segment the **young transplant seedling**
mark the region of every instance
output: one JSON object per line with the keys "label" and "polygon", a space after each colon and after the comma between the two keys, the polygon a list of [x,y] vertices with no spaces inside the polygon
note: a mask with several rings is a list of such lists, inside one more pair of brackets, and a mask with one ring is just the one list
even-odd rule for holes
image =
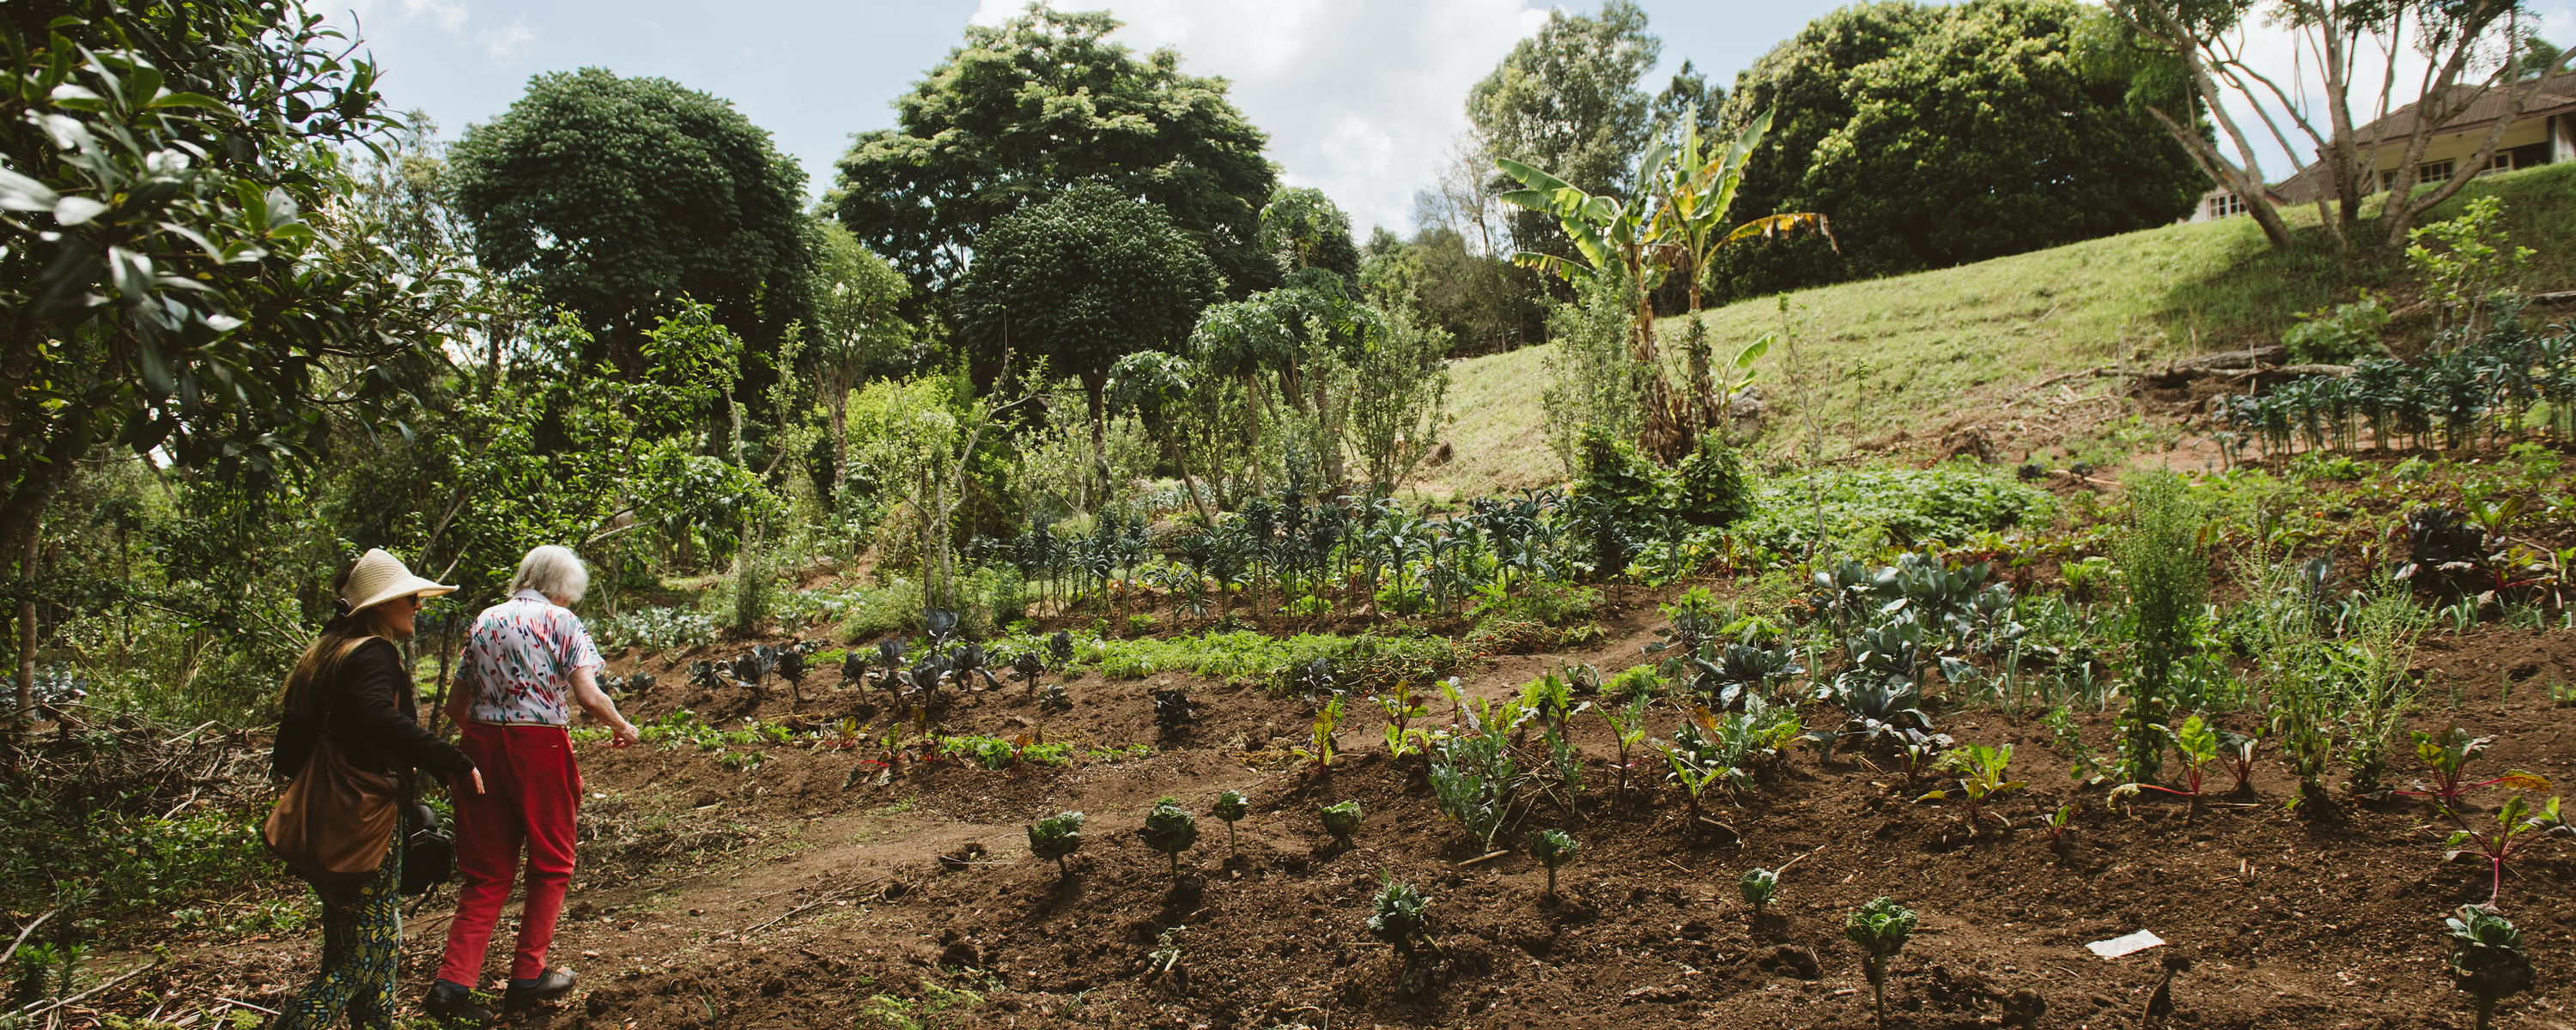
{"label": "young transplant seedling", "polygon": [[1885,985],[1888,962],[1903,950],[1918,923],[1917,914],[1884,896],[1874,899],[1851,914],[1846,921],[1845,936],[1864,951],[1864,971],[1873,991],[1876,1007],[1877,1025],[1883,1030],[1886,1025],[1886,1006]]}
{"label": "young transplant seedling", "polygon": [[2168,729],[2176,749],[2185,762],[2181,788],[2141,782],[2124,784],[2111,791],[2114,797],[2131,796],[2142,790],[2150,790],[2185,798],[2188,802],[2185,825],[2193,825],[2202,800],[2206,795],[2206,776],[2210,765],[2218,760],[2220,753],[2219,736],[2195,713],[2178,728]]}
{"label": "young transplant seedling", "polygon": [[2445,965],[2454,985],[2473,996],[2476,1006],[2475,1030],[2489,1030],[2496,1009],[2504,998],[2531,988],[2535,974],[2517,927],[2486,906],[2463,905],[2446,921],[2450,948]]}
{"label": "young transplant seedling", "polygon": [[1197,834],[1194,817],[1171,797],[1167,796],[1158,800],[1148,813],[1138,835],[1148,847],[1169,855],[1174,883],[1178,882],[1180,871],[1180,855],[1194,844]]}
{"label": "young transplant seedling", "polygon": [[1947,789],[1935,790],[1919,796],[1916,801],[1946,800],[1955,797],[1963,803],[1972,838],[1979,830],[1983,819],[1990,816],[2009,828],[2011,822],[2000,813],[1990,812],[1985,806],[1994,796],[2024,789],[2026,782],[2006,779],[2013,749],[2009,743],[1999,747],[1971,744],[1946,752],[1939,761],[1940,768],[1956,775],[1958,787],[1955,793]]}
{"label": "young transplant seedling", "polygon": [[1412,886],[1395,880],[1390,873],[1386,873],[1383,886],[1373,903],[1374,911],[1366,924],[1371,935],[1393,947],[1400,961],[1404,976],[1408,978],[1415,967],[1417,948],[1426,949],[1433,955],[1441,954],[1437,944],[1431,936],[1426,912],[1428,899]]}
{"label": "young transplant seedling", "polygon": [[1737,885],[1741,896],[1753,909],[1752,921],[1758,923],[1769,905],[1776,896],[1779,880],[1778,870],[1757,867],[1748,870],[1738,878]]}
{"label": "young transplant seedling", "polygon": [[1548,875],[1547,896],[1556,897],[1557,873],[1560,866],[1571,859],[1582,846],[1575,838],[1560,829],[1535,830],[1529,838],[1530,854],[1544,865]]}
{"label": "young transplant seedling", "polygon": [[1085,821],[1084,812],[1068,810],[1040,820],[1026,828],[1032,855],[1042,859],[1051,859],[1058,864],[1060,877],[1069,875],[1066,859],[1078,850],[1082,842],[1081,832]]}
{"label": "young transplant seedling", "polygon": [[2432,782],[2417,781],[2411,788],[2395,792],[2402,795],[2430,798],[2446,812],[2456,808],[2460,800],[2471,791],[2490,786],[2503,785],[2525,791],[2546,792],[2551,789],[2549,780],[2531,773],[2513,769],[2492,778],[2472,780],[2465,770],[2466,766],[2483,756],[2494,737],[2473,737],[2456,725],[2450,725],[2440,736],[2420,730],[2412,732],[2417,757],[2434,776]]}
{"label": "young transplant seedling", "polygon": [[2487,861],[2492,873],[2490,906],[2500,897],[2502,876],[2507,862],[2535,836],[2570,833],[2569,825],[2560,815],[2560,799],[2552,796],[2535,815],[2523,794],[2517,792],[2498,809],[2495,828],[2488,830],[2474,830],[2465,826],[2452,834],[2447,843],[2446,861],[2473,854]]}
{"label": "young transplant seedling", "polygon": [[1347,850],[1351,845],[1351,839],[1361,824],[1364,813],[1359,803],[1354,799],[1320,807],[1319,813],[1323,827],[1337,842],[1341,850]]}
{"label": "young transplant seedling", "polygon": [[1221,793],[1213,804],[1210,814],[1224,823],[1228,832],[1229,856],[1240,855],[1236,842],[1236,823],[1247,816],[1249,812],[1248,800],[1244,794],[1235,790],[1226,790]]}

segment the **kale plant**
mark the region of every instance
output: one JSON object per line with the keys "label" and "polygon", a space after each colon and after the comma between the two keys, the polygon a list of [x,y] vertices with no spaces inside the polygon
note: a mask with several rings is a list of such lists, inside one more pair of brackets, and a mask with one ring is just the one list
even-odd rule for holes
{"label": "kale plant", "polygon": [[1180,871],[1180,856],[1195,843],[1197,832],[1194,817],[1171,797],[1166,796],[1158,800],[1147,814],[1137,836],[1149,847],[1170,857],[1172,876],[1177,884]]}
{"label": "kale plant", "polygon": [[1351,845],[1353,836],[1361,826],[1363,815],[1362,807],[1356,799],[1347,799],[1340,802],[1319,807],[1319,815],[1323,828],[1337,843],[1340,850],[1347,850]]}
{"label": "kale plant", "polygon": [[1546,894],[1552,898],[1556,895],[1557,873],[1560,866],[1571,859],[1581,846],[1576,839],[1562,830],[1553,828],[1533,831],[1529,839],[1530,854],[1546,868],[1548,876]]}
{"label": "kale plant", "polygon": [[1428,899],[1412,886],[1395,880],[1390,873],[1386,873],[1382,888],[1373,901],[1373,913],[1366,923],[1371,935],[1392,946],[1403,968],[1400,978],[1409,979],[1414,970],[1419,950],[1427,950],[1435,956],[1439,954],[1438,945],[1431,935],[1427,913]]}
{"label": "kale plant", "polygon": [[1032,855],[1039,858],[1054,860],[1059,866],[1060,876],[1069,875],[1067,859],[1078,850],[1082,842],[1081,832],[1085,821],[1085,814],[1079,811],[1067,810],[1040,820],[1026,828]]}
{"label": "kale plant", "polygon": [[1872,988],[1876,1005],[1877,1025],[1883,1030],[1886,1025],[1886,1004],[1885,987],[1888,963],[1906,946],[1918,922],[1916,913],[1883,896],[1874,899],[1847,917],[1844,930],[1846,938],[1863,950],[1865,974]]}
{"label": "kale plant", "polygon": [[2445,968],[2456,987],[2472,995],[2476,1005],[2475,1030],[2490,1030],[2496,1010],[2505,998],[2533,987],[2535,972],[2518,929],[2488,906],[2464,905],[2445,921],[2450,945]]}
{"label": "kale plant", "polygon": [[1247,797],[1239,791],[1230,789],[1220,793],[1213,805],[1210,814],[1226,825],[1228,835],[1229,855],[1239,855],[1236,836],[1236,823],[1246,817],[1250,810]]}
{"label": "kale plant", "polygon": [[1776,895],[1779,879],[1778,871],[1759,867],[1748,870],[1738,878],[1737,884],[1741,897],[1753,908],[1753,917],[1757,922]]}

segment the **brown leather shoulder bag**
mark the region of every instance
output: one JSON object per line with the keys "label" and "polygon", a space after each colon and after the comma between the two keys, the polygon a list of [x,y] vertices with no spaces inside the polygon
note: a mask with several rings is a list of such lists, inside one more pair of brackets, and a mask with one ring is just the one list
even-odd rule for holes
{"label": "brown leather shoulder bag", "polygon": [[[326,706],[325,727],[302,769],[294,775],[262,827],[268,848],[296,874],[320,887],[350,886],[363,881],[381,868],[400,820],[398,785],[393,776],[355,768],[329,734]],[[347,643],[335,656],[330,670],[334,679],[341,663],[365,638]]]}

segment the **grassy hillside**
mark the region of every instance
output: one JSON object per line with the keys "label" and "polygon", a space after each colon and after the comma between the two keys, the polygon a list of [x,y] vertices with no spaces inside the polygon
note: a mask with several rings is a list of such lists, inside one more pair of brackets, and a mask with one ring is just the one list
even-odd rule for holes
{"label": "grassy hillside", "polygon": [[[2005,433],[2039,422],[2064,422],[2073,410],[2096,422],[2118,405],[2084,400],[2106,393],[2115,380],[2078,375],[2031,390],[2061,373],[2140,363],[2275,339],[2301,312],[2352,298],[2358,287],[2405,292],[2403,267],[2384,261],[2351,261],[2322,247],[2312,209],[2288,214],[2314,245],[2286,252],[2270,248],[2250,218],[2168,226],[1948,269],[1844,284],[1747,301],[1703,314],[1721,350],[1775,331],[1784,337],[1762,362],[1763,392],[1775,415],[1761,446],[1779,452],[1821,420],[1830,449],[1899,441],[1937,443],[1947,428],[1974,424]],[[1430,471],[1422,490],[1436,496],[1554,483],[1564,472],[1541,435],[1542,347],[1457,361],[1452,393],[1454,460]],[[2434,214],[2446,218],[2470,197],[2493,191],[2505,196],[2513,239],[2540,250],[2529,287],[2539,291],[2576,289],[2576,249],[2557,244],[2576,239],[2576,162],[2484,179]],[[1679,336],[1679,318],[1663,323],[1667,340]]]}

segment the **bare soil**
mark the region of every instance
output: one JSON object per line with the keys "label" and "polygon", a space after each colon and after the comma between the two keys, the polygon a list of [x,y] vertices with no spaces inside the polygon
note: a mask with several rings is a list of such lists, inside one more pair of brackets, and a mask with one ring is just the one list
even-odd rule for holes
{"label": "bare soil", "polygon": [[[1919,911],[1923,926],[1890,975],[1891,1027],[1998,1027],[2033,994],[2046,1005],[2036,1027],[2137,1028],[2169,958],[2186,959],[2162,1025],[2219,1028],[2467,1026],[2467,1004],[2442,976],[2441,916],[2489,894],[2484,865],[2442,860],[2447,823],[2420,801],[2338,798],[2332,811],[2284,812],[2294,783],[2267,752],[2249,793],[2214,798],[2197,813],[2157,800],[2105,811],[2100,788],[2077,789],[2045,726],[1985,710],[1942,715],[1940,728],[1967,742],[2015,744],[2013,772],[2032,787],[1997,806],[2014,827],[1971,830],[1957,806],[1910,801],[1925,789],[1857,757],[1800,752],[1756,789],[1689,823],[1677,789],[1613,791],[1615,745],[1591,716],[1578,723],[1589,762],[1577,809],[1545,801],[1488,850],[1439,816],[1418,763],[1386,757],[1374,708],[1355,705],[1332,768],[1309,773],[1283,749],[1304,741],[1310,716],[1293,696],[1174,675],[1135,682],[1073,681],[1074,710],[1045,718],[1016,687],[973,695],[951,715],[952,728],[1014,736],[1042,721],[1050,740],[1157,747],[1147,758],[995,771],[947,760],[883,767],[865,750],[768,749],[765,763],[737,772],[692,749],[584,747],[586,850],[554,957],[583,976],[569,1001],[514,1017],[509,1026],[554,1028],[879,1027],[920,1000],[968,990],[983,999],[923,1025],[991,1027],[1869,1027],[1870,993],[1841,917],[1872,896],[1890,895]],[[2419,654],[2428,730],[2450,721],[2499,739],[2484,766],[2576,782],[2575,709],[2554,707],[2546,684],[2576,682],[2576,636],[2489,627],[2464,637],[2428,636]],[[2500,901],[2541,966],[2540,988],[2511,1002],[2500,1027],[2570,1028],[2564,976],[2576,939],[2576,842],[2547,840],[2509,868]],[[296,937],[207,943],[130,986],[271,1008],[309,974],[314,944]],[[1134,834],[1153,799],[1170,794],[1201,813],[1222,789],[1244,790],[1255,802],[1231,857],[1223,824],[1206,817],[1179,879]],[[1427,892],[1440,955],[1409,985],[1394,954],[1366,933],[1371,897],[1388,874]],[[1564,657],[1619,668],[1638,660],[1652,617],[1632,610],[1582,654],[1496,658],[1462,674],[1473,695],[1499,698]],[[681,705],[780,719],[792,716],[783,683],[758,697],[699,697],[678,654],[650,661],[663,685],[626,703],[641,718]],[[1024,825],[1065,808],[1091,817],[1069,875],[1026,855]],[[1563,826],[1584,842],[1553,897],[1519,841],[1535,826]],[[1145,691],[1165,681],[1190,686],[1204,717],[1175,738],[1159,738]],[[868,698],[823,669],[805,683],[804,715],[817,723],[864,711]],[[443,900],[408,925],[405,993],[424,986],[445,926]],[[1791,862],[1771,912],[1755,920],[1733,886],[1742,870]],[[1352,797],[1367,811],[1353,847],[1337,850],[1319,828],[1316,806]],[[2082,945],[2145,928],[2169,943],[2116,961],[2093,957]],[[2070,800],[2083,806],[2063,840],[2045,833],[2040,815]],[[1150,954],[1172,927],[1170,969]],[[2094,715],[2091,738],[2105,749],[2113,728]]]}

